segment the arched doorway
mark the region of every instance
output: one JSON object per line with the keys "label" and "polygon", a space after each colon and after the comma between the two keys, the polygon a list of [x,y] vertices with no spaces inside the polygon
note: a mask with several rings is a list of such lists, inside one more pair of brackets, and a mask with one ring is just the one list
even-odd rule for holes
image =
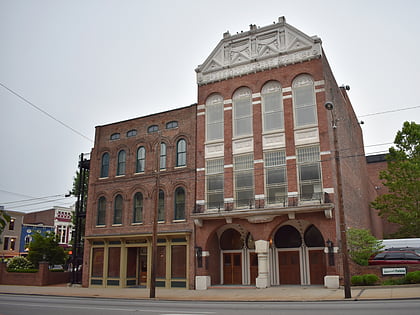
{"label": "arched doorway", "polygon": [[223,232],[220,238],[220,247],[223,253],[222,257],[223,273],[223,284],[242,284],[242,257],[243,241],[239,232],[233,228],[229,228]]}
{"label": "arched doorway", "polygon": [[326,274],[326,262],[324,250],[325,244],[324,238],[318,229],[314,225],[310,225],[306,230],[304,236],[305,243],[307,247],[309,264],[310,282],[312,284],[324,284],[324,277]]}
{"label": "arched doorway", "polygon": [[280,227],[275,233],[273,238],[274,246],[273,251],[274,255],[273,260],[275,268],[274,273],[276,275],[273,279],[273,284],[323,284],[326,271],[326,263],[324,250],[325,246],[324,238],[320,232],[315,226],[308,223],[304,224],[301,221],[300,224],[287,224]]}

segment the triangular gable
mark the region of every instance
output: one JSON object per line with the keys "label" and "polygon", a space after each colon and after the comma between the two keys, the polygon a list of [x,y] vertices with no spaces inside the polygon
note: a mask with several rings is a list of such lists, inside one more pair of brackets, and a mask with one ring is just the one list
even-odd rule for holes
{"label": "triangular gable", "polygon": [[235,35],[231,35],[227,32],[219,43],[203,64],[196,69],[197,75],[197,83],[200,85],[222,80],[270,68],[282,66],[286,64],[298,62],[316,58],[321,55],[321,42],[319,38],[306,35],[292,26],[286,23],[284,17],[280,17],[278,23],[259,28],[251,24],[249,32],[242,32]]}

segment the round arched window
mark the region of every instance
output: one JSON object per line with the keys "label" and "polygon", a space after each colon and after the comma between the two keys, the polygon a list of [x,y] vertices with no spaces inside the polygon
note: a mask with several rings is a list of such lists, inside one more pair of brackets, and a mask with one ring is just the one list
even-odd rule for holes
{"label": "round arched window", "polygon": [[280,228],[276,233],[274,239],[275,246],[278,248],[293,248],[300,247],[302,244],[302,239],[300,234],[298,230],[292,226],[290,225],[285,225]]}

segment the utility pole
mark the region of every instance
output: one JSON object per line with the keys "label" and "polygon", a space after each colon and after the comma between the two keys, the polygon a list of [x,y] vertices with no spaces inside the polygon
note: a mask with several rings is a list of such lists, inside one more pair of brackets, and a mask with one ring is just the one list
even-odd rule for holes
{"label": "utility pole", "polygon": [[149,298],[156,298],[156,275],[157,253],[157,225],[158,217],[160,184],[160,159],[161,139],[161,135],[159,130],[158,139],[156,149],[156,192],[154,209],[152,219],[153,217],[152,241],[151,269],[151,276]]}
{"label": "utility pole", "polygon": [[79,178],[77,194],[77,198],[75,210],[75,226],[73,243],[72,258],[72,271],[71,284],[80,284],[82,279],[81,278],[81,273],[79,269],[83,262],[83,244],[82,240],[84,229],[83,227],[84,223],[84,219],[86,216],[86,193],[85,188],[87,183],[85,181],[90,169],[90,160],[85,159],[83,152],[80,156],[79,167]]}
{"label": "utility pole", "polygon": [[331,111],[332,119],[333,136],[335,155],[335,159],[337,182],[338,208],[339,218],[339,228],[341,240],[341,251],[343,268],[344,280],[344,288],[345,298],[351,298],[350,275],[348,255],[347,239],[345,218],[343,197],[342,184],[341,166],[340,161],[340,156],[338,147],[337,126],[337,121],[335,117],[333,108],[334,106],[332,102],[328,102],[324,105],[327,110]]}

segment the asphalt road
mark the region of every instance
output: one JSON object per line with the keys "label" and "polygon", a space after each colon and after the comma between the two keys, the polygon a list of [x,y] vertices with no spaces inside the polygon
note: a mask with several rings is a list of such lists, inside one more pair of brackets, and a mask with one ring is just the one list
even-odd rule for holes
{"label": "asphalt road", "polygon": [[133,314],[168,315],[209,315],[214,314],[225,315],[247,315],[256,314],[260,315],[273,314],[311,315],[326,314],[353,315],[357,314],[382,315],[418,315],[420,311],[420,299],[394,300],[359,301],[311,302],[214,302],[192,301],[161,301],[89,298],[83,298],[48,296],[0,294],[0,315],[35,315],[39,314],[48,315],[72,315],[122,314],[126,315]]}

